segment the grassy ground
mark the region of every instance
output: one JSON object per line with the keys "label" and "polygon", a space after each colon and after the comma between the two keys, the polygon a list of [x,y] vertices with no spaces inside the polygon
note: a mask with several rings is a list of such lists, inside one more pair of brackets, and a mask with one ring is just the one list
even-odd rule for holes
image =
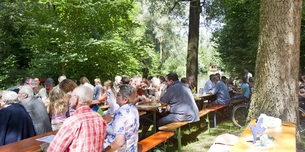
{"label": "grassy ground", "polygon": [[[217,136],[226,133],[232,134],[238,136],[243,132],[245,128],[239,128],[233,125],[233,124],[229,119],[225,119],[218,122],[217,127],[216,129],[212,128],[211,129],[209,133],[207,129],[206,123],[201,120],[200,122],[194,123],[192,124],[190,129],[186,126],[182,128],[183,132],[182,137],[182,151],[185,152],[204,152],[208,151]],[[171,141],[168,148],[167,149],[168,152],[173,152],[177,151],[177,144],[176,140],[171,140]],[[303,141],[302,143],[298,144],[298,152],[304,152],[305,150],[305,135],[302,135]],[[158,152],[161,150],[154,150],[154,152]],[[213,127],[212,123],[211,122],[211,127]]]}

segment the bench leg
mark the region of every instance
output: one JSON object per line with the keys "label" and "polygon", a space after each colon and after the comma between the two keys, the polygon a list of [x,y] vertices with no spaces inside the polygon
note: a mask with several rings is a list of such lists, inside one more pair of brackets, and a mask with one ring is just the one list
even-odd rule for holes
{"label": "bench leg", "polygon": [[179,126],[177,133],[178,143],[178,152],[181,152],[181,130]]}
{"label": "bench leg", "polygon": [[154,128],[153,126],[154,132],[155,134],[157,131],[157,127],[156,120],[157,122],[156,117],[156,110],[154,110],[153,113],[153,120]]}
{"label": "bench leg", "polygon": [[208,132],[210,132],[210,125],[209,118],[209,114],[207,114],[207,116],[206,120],[207,124]]}
{"label": "bench leg", "polygon": [[217,115],[215,110],[214,115],[214,127],[216,130],[216,115]]}

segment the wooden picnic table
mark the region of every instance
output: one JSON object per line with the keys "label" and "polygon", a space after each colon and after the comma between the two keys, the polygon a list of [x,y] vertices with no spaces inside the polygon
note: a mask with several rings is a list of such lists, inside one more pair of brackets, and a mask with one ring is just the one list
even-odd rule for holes
{"label": "wooden picnic table", "polygon": [[203,109],[204,107],[205,109],[204,104],[206,101],[206,105],[209,105],[207,104],[214,100],[216,100],[217,97],[216,94],[205,93],[203,94],[193,94],[194,98],[199,110]]}
{"label": "wooden picnic table", "polygon": [[[159,107],[160,108],[164,106],[162,104],[157,102],[155,105],[149,102],[147,102],[142,104],[136,105],[139,111],[142,111],[147,113],[146,115],[142,115],[142,118],[144,118],[152,122],[154,127],[152,128],[154,128],[153,132],[156,133],[157,131],[157,126],[156,121],[157,123],[157,118],[156,113]],[[152,121],[151,119],[151,114],[153,117]]]}
{"label": "wooden picnic table", "polygon": [[36,139],[51,135],[55,135],[56,134],[58,130],[55,131],[53,131],[36,136],[22,140],[9,144],[2,146],[0,146],[0,151],[3,152],[33,152],[41,150],[40,145],[44,143],[45,142],[39,141],[36,140]]}
{"label": "wooden picnic table", "polygon": [[[296,126],[294,123],[288,122],[282,122],[282,126],[278,127],[271,128],[267,128],[264,134],[266,134],[275,138],[274,142],[272,146],[266,148],[262,148],[254,147],[252,142],[253,138],[253,136],[249,127],[249,125],[242,134],[237,142],[230,150],[230,152],[245,152],[243,151],[252,152],[256,151],[281,152],[295,152],[296,150]],[[255,120],[251,120],[250,124],[255,125]]]}
{"label": "wooden picnic table", "polygon": [[[55,134],[59,131],[57,130],[55,131],[53,131],[39,135],[29,138],[22,140],[9,144],[2,146],[0,146],[0,152],[21,152],[19,151],[26,152],[36,152],[41,150],[41,149],[40,145],[44,143],[45,142],[37,141],[36,139],[51,135],[57,135]],[[103,118],[107,123],[108,124],[112,119],[113,118],[109,115],[107,116],[102,116]],[[146,111],[139,111],[139,116],[142,116],[146,114]],[[142,109],[143,110],[146,108]],[[150,107],[149,109],[151,109]]]}

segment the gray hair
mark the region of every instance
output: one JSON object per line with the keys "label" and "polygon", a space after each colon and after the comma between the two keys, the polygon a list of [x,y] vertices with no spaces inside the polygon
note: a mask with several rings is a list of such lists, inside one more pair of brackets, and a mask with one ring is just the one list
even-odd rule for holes
{"label": "gray hair", "polygon": [[136,103],[134,103],[135,99],[136,92],[135,88],[129,85],[127,85],[123,84],[125,85],[120,85],[119,88],[119,92],[122,96],[122,98],[128,98],[130,103],[134,104]]}
{"label": "gray hair", "polygon": [[85,86],[80,86],[76,88],[75,87],[75,92],[76,94],[79,98],[79,104],[82,105],[90,105],[92,101],[93,97],[93,92],[89,87]]}
{"label": "gray hair", "polygon": [[161,82],[159,81],[161,80],[156,77],[154,77],[150,80],[152,81],[152,85],[153,87],[158,86],[159,86]]}
{"label": "gray hair", "polygon": [[115,78],[115,82],[116,80],[121,81],[122,77],[120,76],[116,76]]}
{"label": "gray hair", "polygon": [[7,104],[19,103],[18,100],[18,94],[16,92],[12,91],[3,91],[2,94],[2,101]]}
{"label": "gray hair", "polygon": [[34,95],[33,90],[30,86],[26,85],[25,85],[21,87],[19,92],[20,92],[27,95],[29,97],[33,96]]}

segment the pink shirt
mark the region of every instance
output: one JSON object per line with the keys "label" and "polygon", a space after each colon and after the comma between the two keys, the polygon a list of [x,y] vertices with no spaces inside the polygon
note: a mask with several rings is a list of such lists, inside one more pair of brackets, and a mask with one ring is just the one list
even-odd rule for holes
{"label": "pink shirt", "polygon": [[58,124],[62,124],[67,118],[66,113],[67,111],[62,112],[64,113],[60,113],[56,114],[56,110],[54,110],[52,111],[51,124],[53,125]]}

